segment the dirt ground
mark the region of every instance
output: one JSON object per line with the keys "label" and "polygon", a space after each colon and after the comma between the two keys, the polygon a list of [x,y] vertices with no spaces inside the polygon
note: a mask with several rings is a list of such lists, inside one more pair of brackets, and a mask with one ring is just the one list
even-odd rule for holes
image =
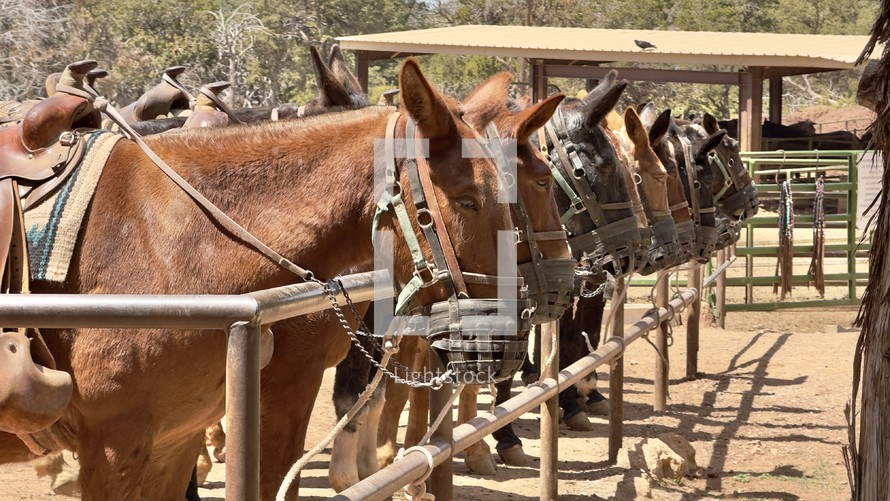
{"label": "dirt ground", "polygon": [[[850,392],[851,363],[857,332],[848,328],[855,316],[855,309],[822,311],[788,311],[764,313],[732,313],[727,318],[727,329],[702,328],[698,378],[685,380],[685,327],[676,327],[670,354],[670,398],[667,412],[652,412],[655,352],[644,340],[629,346],[626,353],[624,447],[631,449],[644,438],[652,438],[664,432],[675,432],[692,442],[700,471],[682,481],[652,485],[649,493],[639,471],[611,465],[607,462],[607,420],[591,416],[595,426],[592,432],[574,432],[561,424],[559,445],[560,495],[562,499],[630,499],[647,497],[669,500],[724,499],[838,500],[848,497],[847,480],[840,449],[847,440],[842,410]],[[538,499],[539,485],[537,466],[540,453],[537,435],[539,414],[533,411],[520,418],[516,428],[534,465],[525,469],[500,465],[497,476],[468,475],[461,458],[455,461],[455,499],[488,501]],[[38,479],[29,465],[0,466],[0,501],[53,498],[47,479]],[[330,370],[317,402],[307,444],[309,449],[333,426],[334,418],[330,401],[332,374]],[[327,450],[303,474],[301,499],[325,499],[334,494],[326,479]],[[224,495],[224,465],[216,464],[202,493],[205,500],[222,500]],[[608,369],[599,370],[601,391],[608,396]],[[489,408],[490,396],[480,396],[480,411]]]}

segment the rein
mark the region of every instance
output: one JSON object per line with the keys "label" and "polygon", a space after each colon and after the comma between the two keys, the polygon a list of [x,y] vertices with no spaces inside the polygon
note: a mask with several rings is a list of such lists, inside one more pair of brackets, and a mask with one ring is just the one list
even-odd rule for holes
{"label": "rein", "polygon": [[807,275],[814,275],[814,285],[820,296],[824,298],[825,292],[824,261],[825,245],[825,236],[824,232],[825,228],[824,191],[824,176],[820,176],[816,183],[816,195],[814,201],[813,247],[813,252],[811,261]]}
{"label": "rein", "polygon": [[784,300],[786,293],[790,294],[792,290],[793,270],[793,240],[794,218],[793,202],[790,179],[780,184],[779,223],[779,246],[776,273],[780,278],[780,283],[773,286],[773,292],[777,293],[781,284],[780,299]]}

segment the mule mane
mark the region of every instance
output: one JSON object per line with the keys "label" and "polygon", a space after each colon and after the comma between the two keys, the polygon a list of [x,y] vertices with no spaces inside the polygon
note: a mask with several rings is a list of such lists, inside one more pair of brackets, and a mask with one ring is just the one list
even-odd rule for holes
{"label": "mule mane", "polygon": [[[320,133],[334,124],[342,128],[348,128],[368,118],[383,115],[392,111],[391,107],[369,107],[340,112],[312,116],[292,121],[267,121],[244,125],[213,128],[213,127],[173,131],[145,139],[152,147],[164,148],[211,149],[210,151],[230,151],[235,143],[240,147],[261,146],[268,146],[271,140],[278,140],[283,144],[293,139],[295,134]],[[318,138],[323,141],[324,136]]]}

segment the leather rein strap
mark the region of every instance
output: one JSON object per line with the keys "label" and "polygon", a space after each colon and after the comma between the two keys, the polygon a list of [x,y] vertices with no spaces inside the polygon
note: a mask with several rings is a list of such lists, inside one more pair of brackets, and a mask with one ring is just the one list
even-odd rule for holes
{"label": "leather rein strap", "polygon": [[269,247],[233,220],[192,186],[151,150],[114,107],[110,105],[104,97],[98,96],[93,102],[93,107],[97,110],[103,112],[113,120],[167,176],[212,217],[216,221],[234,236],[251,246],[274,263],[307,281],[322,282],[315,278],[312,272],[298,266]]}

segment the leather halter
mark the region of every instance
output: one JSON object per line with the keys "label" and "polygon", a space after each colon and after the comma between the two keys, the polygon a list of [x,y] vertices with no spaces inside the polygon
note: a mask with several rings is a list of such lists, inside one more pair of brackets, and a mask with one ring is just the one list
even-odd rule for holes
{"label": "leather halter", "polygon": [[[391,115],[387,124],[384,147],[385,165],[385,183],[376,210],[372,227],[372,242],[376,245],[378,239],[380,218],[392,208],[412,257],[414,265],[413,277],[399,293],[395,310],[395,315],[403,315],[414,309],[413,298],[421,289],[440,282],[448,295],[447,301],[455,305],[450,311],[453,321],[459,316],[458,299],[469,299],[466,283],[496,285],[500,283],[521,286],[521,277],[506,277],[463,272],[460,268],[453,245],[445,228],[430,176],[429,164],[423,156],[423,137],[411,117],[405,117],[405,137],[407,174],[418,225],[430,248],[432,260],[426,258],[415,235],[414,227],[406,208],[398,178],[396,162],[395,129],[401,115],[397,110]],[[480,146],[486,147],[480,140]]]}
{"label": "leather halter", "polygon": [[[611,222],[603,215],[606,210],[633,210],[633,201],[610,203],[600,203],[586,180],[586,171],[574,144],[569,138],[561,110],[557,109],[551,119],[539,133],[542,152],[549,160],[550,169],[557,183],[570,200],[570,206],[560,218],[563,224],[585,212],[595,229],[584,235],[569,235],[569,243],[577,246],[584,237],[594,237],[594,259],[611,254],[617,263],[619,249],[635,247],[640,239],[636,219],[633,215]],[[549,153],[545,132],[553,146],[558,162]],[[630,262],[627,270],[614,270],[620,275],[633,269],[634,263]],[[580,258],[580,252],[590,250],[572,248],[576,258]],[[630,261],[634,260],[634,248],[626,255]]]}
{"label": "leather halter", "polygon": [[[527,264],[520,264],[520,270],[529,289],[529,297],[537,302],[534,316],[531,320],[533,324],[541,323],[559,318],[569,304],[573,287],[575,262],[572,258],[545,258],[540,250],[539,241],[566,241],[567,235],[566,230],[545,231],[537,232],[532,225],[521,193],[517,188],[515,202],[510,203],[517,236],[516,245],[524,242],[528,244],[532,262]],[[485,130],[497,164],[503,168],[508,163],[499,134],[493,123],[489,123]],[[529,276],[527,270],[531,268],[533,276]]]}

